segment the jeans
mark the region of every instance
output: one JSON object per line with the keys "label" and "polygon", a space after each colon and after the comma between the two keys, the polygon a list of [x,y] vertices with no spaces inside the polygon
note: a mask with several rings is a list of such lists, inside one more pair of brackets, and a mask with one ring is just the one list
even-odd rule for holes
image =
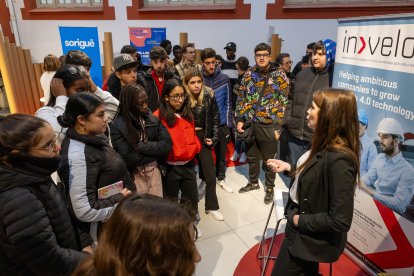
{"label": "jeans", "polygon": [[297,165],[296,164],[298,160],[305,152],[309,150],[311,145],[310,141],[301,140],[293,136],[289,133],[288,136],[288,141],[290,153],[290,158],[291,164]]}

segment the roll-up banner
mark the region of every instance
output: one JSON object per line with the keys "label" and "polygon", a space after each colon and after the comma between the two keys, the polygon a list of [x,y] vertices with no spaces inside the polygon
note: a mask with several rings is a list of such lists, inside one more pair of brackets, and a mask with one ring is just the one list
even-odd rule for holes
{"label": "roll-up banner", "polygon": [[100,87],[102,86],[102,71],[100,55],[100,51],[97,27],[63,27],[59,26],[59,29],[62,47],[63,54],[65,54],[70,50],[79,50],[85,52],[89,57],[92,61],[92,66],[90,69],[90,74],[95,84]]}
{"label": "roll-up banner", "polygon": [[333,82],[334,87],[353,90],[357,97],[359,111],[365,111],[367,122],[366,134],[374,144],[378,154],[368,165],[370,169],[361,175],[361,179],[373,192],[372,196],[361,189],[356,188],[354,215],[352,226],[348,234],[348,243],[346,253],[370,273],[374,275],[384,272],[401,275],[414,275],[414,119],[414,14],[404,14],[377,17],[340,19],[338,26],[336,61]]}
{"label": "roll-up banner", "polygon": [[143,64],[150,64],[149,52],[153,46],[159,46],[161,41],[166,39],[166,28],[148,28],[134,27],[130,27],[129,29],[130,45],[134,46],[141,55],[141,60]]}

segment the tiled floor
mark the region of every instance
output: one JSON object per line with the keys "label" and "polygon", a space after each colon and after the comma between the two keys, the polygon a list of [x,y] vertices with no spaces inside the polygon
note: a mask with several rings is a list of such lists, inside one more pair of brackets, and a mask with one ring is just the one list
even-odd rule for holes
{"label": "tiled floor", "polygon": [[[196,243],[202,257],[202,261],[197,265],[196,272],[196,276],[208,276],[212,275],[223,276],[232,275],[238,263],[244,254],[253,246],[260,241],[270,209],[271,205],[265,205],[263,201],[264,197],[264,190],[262,184],[260,190],[253,191],[239,195],[238,190],[247,184],[248,176],[248,165],[234,167],[228,167],[226,174],[226,183],[233,188],[234,192],[230,194],[217,186],[217,195],[219,200],[220,208],[225,220],[221,222],[217,221],[210,215],[206,215],[204,211],[204,198],[199,204],[199,208],[201,220],[198,225],[202,232],[202,236]],[[274,231],[275,219],[273,211],[270,227],[266,234],[267,237],[272,235]],[[286,187],[278,176],[275,182],[276,187],[281,189],[287,191]],[[262,171],[260,181],[264,184],[264,174]],[[281,226],[278,232],[283,231],[284,225]]]}

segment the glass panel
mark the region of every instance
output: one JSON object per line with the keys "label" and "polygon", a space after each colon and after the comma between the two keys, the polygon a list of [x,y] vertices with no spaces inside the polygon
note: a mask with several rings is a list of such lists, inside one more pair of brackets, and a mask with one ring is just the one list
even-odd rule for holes
{"label": "glass panel", "polygon": [[234,5],[236,4],[236,0],[214,0],[214,3],[219,4],[227,4]]}
{"label": "glass panel", "polygon": [[144,5],[145,6],[163,5],[166,4],[167,0],[145,0]]}

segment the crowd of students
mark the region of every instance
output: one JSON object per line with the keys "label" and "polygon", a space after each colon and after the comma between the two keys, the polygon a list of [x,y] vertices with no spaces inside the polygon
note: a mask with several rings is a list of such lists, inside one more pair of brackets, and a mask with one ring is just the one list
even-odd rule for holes
{"label": "crowd of students", "polygon": [[[286,128],[284,116],[295,81],[306,86],[310,79],[332,70],[329,62],[295,77],[282,69],[284,63],[290,68],[286,55],[278,56],[280,64],[270,62],[271,48],[263,42],[254,49],[256,65],[250,66],[247,57],[235,58],[236,44],[230,41],[225,47],[227,59],[220,60],[213,48],[201,50],[201,65],[195,62],[195,47],[192,43],[173,47],[168,40],[150,50],[150,66],[142,65],[139,54],[127,44],[114,59],[112,72],[106,79],[102,89],[96,86],[89,74],[93,62],[82,51],[69,51],[59,67],[47,67],[48,74],[56,70],[49,84],[50,95],[45,95],[45,106],[39,109],[34,116],[15,114],[0,119],[0,217],[2,221],[0,235],[0,274],[19,275],[68,275],[77,267],[74,275],[192,275],[201,258],[194,243],[202,232],[197,226],[199,197],[205,195],[205,212],[221,222],[225,219],[220,211],[216,190],[217,185],[230,194],[234,190],[225,182],[227,143],[233,139],[236,149],[231,159],[249,163],[249,182],[239,193],[259,189],[258,179],[261,159],[266,176],[264,203],[273,202],[273,190],[276,173],[290,170],[294,188],[288,207],[288,234],[281,251],[284,262],[278,260],[273,273],[315,273],[318,261],[335,261],[343,249],[343,242],[352,217],[352,195],[359,169],[356,100],[352,92],[327,90],[308,94],[308,117],[304,123],[310,129],[316,129],[314,143],[308,145],[295,170],[296,161],[288,163],[274,160],[280,135]],[[312,47],[312,56],[331,54],[325,40]],[[314,242],[296,244],[294,236],[300,234],[315,242],[315,236],[324,241],[317,247]],[[251,141],[237,139],[244,132],[248,121],[255,133]],[[340,180],[330,174],[341,168],[339,195],[331,194],[332,185]],[[324,175],[321,170],[329,171],[325,179],[299,178],[299,174]],[[334,117],[332,111],[339,106],[346,106],[348,115]],[[321,156],[326,160],[308,173],[308,166]],[[302,202],[308,199],[319,202],[316,209]],[[323,200],[315,199],[315,191],[323,191]],[[311,189],[303,188],[315,179],[317,185]],[[318,228],[312,223],[315,216],[320,216]],[[197,184],[196,159],[199,168],[198,173],[202,183]],[[168,60],[172,49],[175,60]],[[300,252],[289,250],[294,245]],[[214,166],[213,149],[217,157]],[[330,253],[321,253],[326,247]],[[307,213],[298,210],[306,207]]]}

